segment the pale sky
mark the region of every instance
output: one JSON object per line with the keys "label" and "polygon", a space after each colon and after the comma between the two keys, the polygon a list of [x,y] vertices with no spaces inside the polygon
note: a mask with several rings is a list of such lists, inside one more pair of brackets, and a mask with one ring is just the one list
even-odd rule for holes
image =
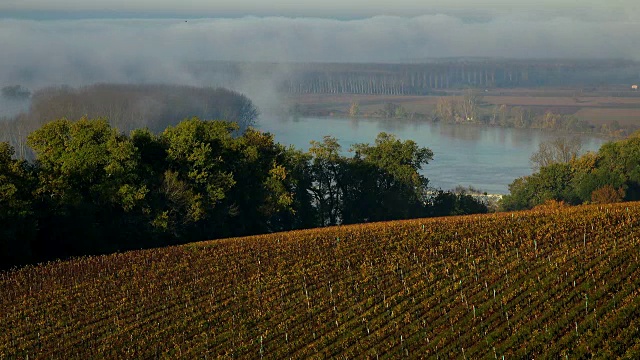
{"label": "pale sky", "polygon": [[164,13],[199,15],[206,17],[254,15],[259,16],[270,15],[317,17],[362,17],[376,15],[389,15],[412,16],[431,14],[451,14],[463,16],[481,16],[502,15],[514,12],[526,12],[540,14],[550,14],[569,17],[580,16],[626,17],[630,14],[637,14],[640,1],[634,0],[495,0],[491,1],[465,0],[330,0],[317,1],[285,0],[103,0],[0,0],[0,11],[53,11],[66,12],[71,11],[88,12],[121,12],[147,14]]}

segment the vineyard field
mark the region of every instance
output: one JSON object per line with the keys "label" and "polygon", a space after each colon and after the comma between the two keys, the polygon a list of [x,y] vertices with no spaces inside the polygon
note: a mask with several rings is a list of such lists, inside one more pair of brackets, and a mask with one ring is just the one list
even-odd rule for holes
{"label": "vineyard field", "polygon": [[0,359],[199,358],[279,359],[316,357],[385,359],[406,358],[474,359],[479,358],[640,358],[640,202],[609,205],[538,209],[532,211],[361,224],[221,240],[54,262],[0,273]]}

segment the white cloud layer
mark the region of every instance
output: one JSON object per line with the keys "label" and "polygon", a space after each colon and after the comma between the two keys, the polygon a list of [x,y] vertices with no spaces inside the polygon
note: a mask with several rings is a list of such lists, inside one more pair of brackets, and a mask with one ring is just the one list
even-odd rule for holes
{"label": "white cloud layer", "polygon": [[2,49],[0,60],[0,85],[19,83],[30,87],[54,84],[82,85],[97,82],[164,82],[200,85],[201,81],[184,70],[183,62],[198,60],[229,60],[283,62],[397,62],[442,57],[576,58],[611,58],[640,59],[639,22],[622,19],[601,20],[562,16],[547,18],[533,17],[528,11],[492,17],[486,21],[468,21],[456,16],[439,14],[413,17],[379,16],[354,20],[340,20],[315,18],[265,17],[226,18],[189,20],[177,19],[139,20],[135,19],[108,20],[104,19],[40,21],[30,20],[0,19],[0,42]]}

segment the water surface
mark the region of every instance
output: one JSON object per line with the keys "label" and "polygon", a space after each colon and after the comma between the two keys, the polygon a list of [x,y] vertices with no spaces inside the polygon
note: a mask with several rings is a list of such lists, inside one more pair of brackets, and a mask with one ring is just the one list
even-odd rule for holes
{"label": "water surface", "polygon": [[[458,185],[472,186],[488,193],[501,194],[508,194],[508,186],[514,179],[533,173],[529,159],[532,153],[538,150],[538,143],[567,135],[533,129],[518,129],[434,123],[419,121],[365,119],[321,118],[304,117],[295,119],[288,118],[262,117],[259,122],[259,129],[272,133],[277,141],[307,151],[310,140],[321,140],[324,135],[334,136],[338,139],[346,155],[350,146],[356,143],[373,143],[378,133],[383,132],[391,133],[403,140],[414,140],[421,146],[430,148],[434,153],[434,159],[421,171],[430,181],[431,186],[444,189],[451,189]],[[596,151],[604,143],[604,139],[582,136],[583,151]]]}

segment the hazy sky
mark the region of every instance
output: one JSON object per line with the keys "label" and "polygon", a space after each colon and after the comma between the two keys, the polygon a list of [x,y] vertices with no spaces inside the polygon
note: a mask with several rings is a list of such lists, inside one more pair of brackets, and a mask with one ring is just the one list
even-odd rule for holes
{"label": "hazy sky", "polygon": [[238,15],[270,15],[293,16],[350,17],[381,15],[392,15],[411,16],[442,13],[463,16],[477,17],[525,11],[531,13],[552,14],[575,17],[596,14],[603,17],[620,16],[625,17],[638,9],[637,0],[497,0],[489,1],[467,0],[329,0],[317,1],[265,0],[80,0],[1,0],[0,11],[83,11],[132,12],[151,15],[156,12],[210,16]]}
{"label": "hazy sky", "polygon": [[98,82],[176,82],[197,85],[209,85],[184,70],[184,62],[198,60],[229,60],[283,62],[400,62],[442,57],[563,58],[619,58],[640,60],[640,0],[496,0],[489,2],[473,0],[393,0],[328,0],[298,5],[295,1],[272,0],[182,0],[0,0],[0,86],[18,83],[33,87],[55,84],[83,85]]}

